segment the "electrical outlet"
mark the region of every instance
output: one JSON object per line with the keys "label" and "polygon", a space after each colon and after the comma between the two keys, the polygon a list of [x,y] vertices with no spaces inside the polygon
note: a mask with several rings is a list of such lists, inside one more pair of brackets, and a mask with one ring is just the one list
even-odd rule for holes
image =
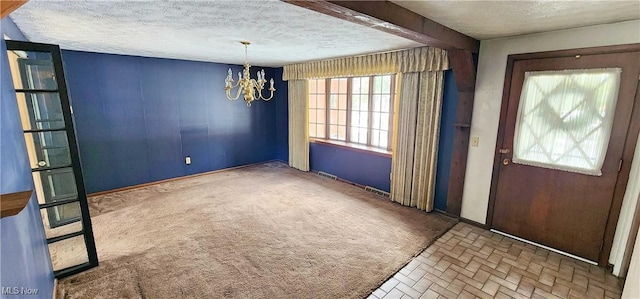
{"label": "electrical outlet", "polygon": [[478,147],[479,143],[479,137],[475,136],[471,138],[471,146],[474,147]]}
{"label": "electrical outlet", "polygon": [[191,163],[191,158],[192,157],[189,156],[185,157],[185,163],[186,165],[190,165]]}

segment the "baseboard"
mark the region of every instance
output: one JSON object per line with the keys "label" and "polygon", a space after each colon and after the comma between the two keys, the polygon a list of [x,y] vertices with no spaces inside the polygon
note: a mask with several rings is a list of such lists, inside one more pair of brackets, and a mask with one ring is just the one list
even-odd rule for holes
{"label": "baseboard", "polygon": [[[336,181],[337,181],[349,184],[363,189],[367,186],[360,184],[347,180],[344,179],[340,177],[336,176]],[[315,174],[319,174],[320,171],[311,169],[310,170],[309,172],[311,172]]]}
{"label": "baseboard", "polygon": [[227,171],[249,167],[274,162],[278,162],[285,163],[280,160],[275,159],[266,161],[249,164],[227,168],[216,170],[200,173],[178,177],[161,180],[147,183],[130,186],[109,190],[92,193],[86,196],[96,196],[114,193],[117,192],[140,188],[159,184],[181,180],[195,177],[217,173]]}
{"label": "baseboard", "polygon": [[432,211],[446,216],[452,218],[460,220],[460,216],[452,214],[442,210],[434,208]]}
{"label": "baseboard", "polygon": [[461,217],[459,218],[461,222],[475,226],[486,230],[489,230],[491,227],[486,224],[484,224],[465,218]]}

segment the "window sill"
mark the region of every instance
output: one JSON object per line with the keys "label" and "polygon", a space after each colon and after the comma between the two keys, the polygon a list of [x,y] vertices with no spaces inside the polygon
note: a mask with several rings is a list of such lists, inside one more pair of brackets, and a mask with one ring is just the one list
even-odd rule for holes
{"label": "window sill", "polygon": [[366,153],[384,157],[391,158],[392,156],[392,152],[386,150],[365,145],[350,143],[342,141],[322,139],[310,138],[310,143],[316,143],[328,145]]}

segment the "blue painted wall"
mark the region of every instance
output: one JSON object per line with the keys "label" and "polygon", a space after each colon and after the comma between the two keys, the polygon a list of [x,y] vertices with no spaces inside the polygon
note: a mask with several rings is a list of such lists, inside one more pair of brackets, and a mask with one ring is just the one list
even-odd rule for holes
{"label": "blue painted wall", "polygon": [[435,191],[435,197],[434,208],[446,212],[448,188],[452,155],[453,140],[454,128],[453,124],[455,123],[458,97],[454,74],[452,70],[445,71],[443,98],[443,105],[442,109],[438,157]]}
{"label": "blue painted wall", "polygon": [[390,188],[389,174],[391,171],[391,158],[355,150],[319,143],[310,143],[310,168],[315,171],[323,171],[338,176],[338,177],[361,185],[370,186],[389,192]]}
{"label": "blue painted wall", "polygon": [[[81,159],[87,192],[91,193],[193,174],[276,159],[279,151],[277,144],[281,123],[276,120],[276,112],[281,101],[286,101],[286,88],[282,88],[281,71],[265,67],[266,78],[276,77],[277,96],[270,102],[254,102],[251,108],[247,108],[242,100],[228,102],[224,90],[224,79],[230,66],[235,74],[241,70],[241,66],[211,63],[70,51],[63,51],[63,57],[70,95],[73,107]],[[185,156],[190,156],[192,160],[191,166],[185,164]],[[254,72],[261,67],[253,67]]]}
{"label": "blue painted wall", "polygon": [[279,68],[275,70],[276,86],[277,94],[279,98],[276,103],[276,119],[277,141],[277,159],[282,161],[288,163],[289,152],[288,145],[288,84],[286,81],[282,81],[283,68]]}
{"label": "blue painted wall", "polygon": [[[0,234],[2,238],[0,245],[0,287],[22,287],[39,290],[37,298],[51,298],[53,293],[53,286],[54,278],[40,213],[35,195],[33,195],[27,206],[17,215],[0,219]],[[0,49],[0,194],[10,193],[28,190],[33,190],[33,183],[15,95],[6,52],[6,45],[3,38]],[[6,34],[16,40],[26,40],[9,18],[3,18],[0,24],[2,37]],[[0,295],[3,298],[15,298],[20,297],[13,295]]]}

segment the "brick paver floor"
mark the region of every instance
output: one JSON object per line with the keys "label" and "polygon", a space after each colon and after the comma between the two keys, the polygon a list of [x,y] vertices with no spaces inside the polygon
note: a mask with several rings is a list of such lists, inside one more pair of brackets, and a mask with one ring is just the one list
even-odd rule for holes
{"label": "brick paver floor", "polygon": [[372,293],[368,298],[373,299],[470,298],[620,298],[623,281],[609,273],[604,269],[516,240],[464,223],[459,223]]}

